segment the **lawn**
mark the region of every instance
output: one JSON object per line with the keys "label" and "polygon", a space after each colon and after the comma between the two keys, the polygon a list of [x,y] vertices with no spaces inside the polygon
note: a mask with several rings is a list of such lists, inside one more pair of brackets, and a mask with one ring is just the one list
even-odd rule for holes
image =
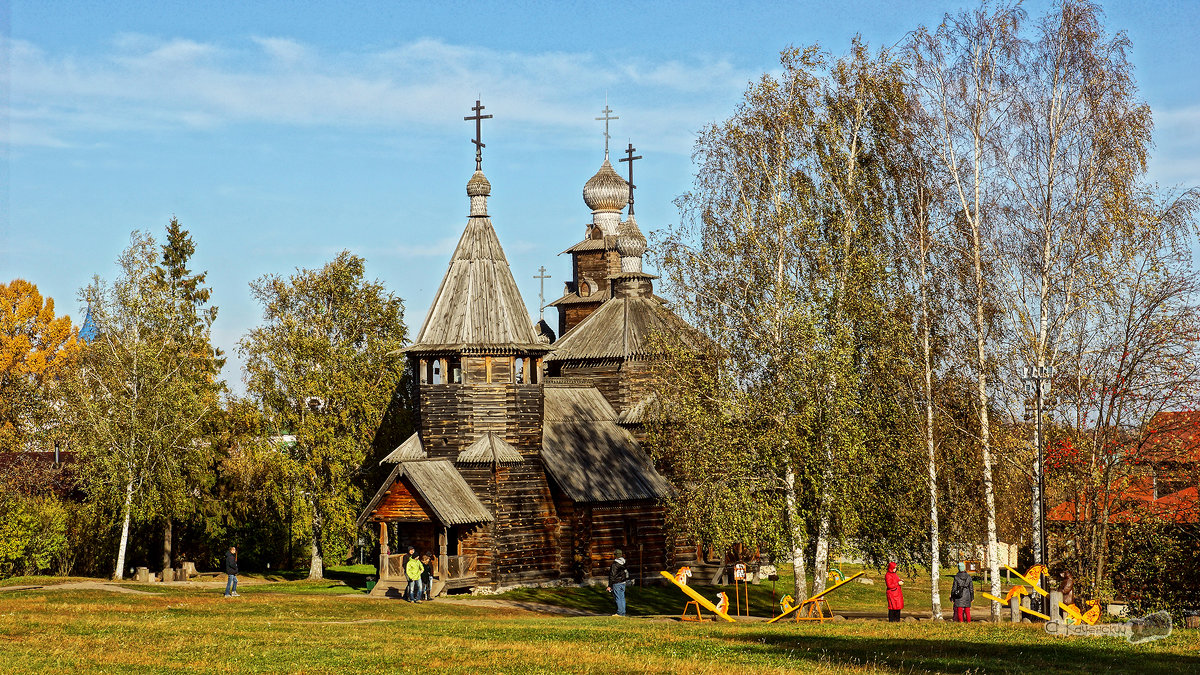
{"label": "lawn", "polygon": [[[355,586],[364,570],[334,570],[343,578],[321,582],[287,581],[245,584],[243,598],[223,599],[219,588],[159,587],[160,593],[138,594],[46,589],[0,592],[0,663],[4,672],[92,673],[244,672],[321,673],[426,671],[491,673],[562,672],[711,672],[762,673],[800,670],[842,673],[885,672],[1200,672],[1200,631],[1179,631],[1166,640],[1134,646],[1119,639],[1052,638],[1035,626],[920,622],[901,624],[867,621],[796,625],[685,623],[662,618],[561,617],[446,599],[420,605],[366,598]],[[676,616],[684,597],[677,590],[637,588],[630,593],[633,604]],[[604,588],[575,590],[577,604],[610,612]],[[501,598],[541,599],[544,590],[507,594]],[[559,600],[570,595],[558,588]]]}
{"label": "lawn", "polygon": [[[858,565],[842,565],[838,568],[846,577],[865,571],[863,576],[830,593],[827,600],[834,613],[846,612],[860,614],[868,612],[885,615],[887,610],[882,573],[875,569]],[[500,596],[516,600],[534,601],[598,612],[612,613],[613,599],[602,586],[583,589],[570,588],[521,589]],[[628,590],[631,610],[638,614],[679,614],[687,598],[676,588],[653,576],[647,575],[648,585]],[[750,614],[754,616],[772,616],[778,612],[778,599],[785,595],[794,595],[791,568],[780,567],[778,581],[748,586],[750,598]],[[928,618],[931,608],[931,580],[926,570],[912,576],[902,575],[906,613]],[[953,613],[949,594],[955,570],[944,571],[939,581],[943,614],[950,617]],[[718,592],[725,592],[732,604],[735,599],[735,589],[731,586],[707,586],[693,583],[691,587],[715,602]],[[978,594],[988,586],[977,581],[973,619],[986,618],[989,603]],[[860,583],[862,578],[874,583]],[[1011,585],[1005,582],[1004,590]]]}

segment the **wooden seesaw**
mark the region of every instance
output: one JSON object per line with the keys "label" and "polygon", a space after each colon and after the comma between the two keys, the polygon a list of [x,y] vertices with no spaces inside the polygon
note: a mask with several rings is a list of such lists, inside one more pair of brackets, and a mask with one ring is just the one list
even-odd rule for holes
{"label": "wooden seesaw", "polygon": [[[830,587],[799,604],[786,609],[779,615],[771,619],[766,623],[774,623],[794,613],[796,621],[805,620],[814,620],[822,622],[832,617],[832,611],[825,600],[825,596],[862,575],[866,572],[859,572]],[[829,610],[830,617],[825,617],[825,610]]]}
{"label": "wooden seesaw", "polygon": [[[662,571],[661,575],[667,579],[673,584],[679,588],[694,601],[727,622],[737,622],[707,599],[685,584],[680,582],[676,577],[667,571]],[[697,609],[697,616],[699,616],[699,610]],[[685,616],[687,611],[685,607]]]}

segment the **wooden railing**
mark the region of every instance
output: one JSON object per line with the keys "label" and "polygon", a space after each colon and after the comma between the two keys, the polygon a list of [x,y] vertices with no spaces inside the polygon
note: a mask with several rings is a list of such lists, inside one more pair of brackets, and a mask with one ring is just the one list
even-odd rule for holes
{"label": "wooden railing", "polygon": [[475,576],[477,569],[477,557],[474,555],[458,555],[456,556],[447,556],[444,571],[443,579],[458,579]]}

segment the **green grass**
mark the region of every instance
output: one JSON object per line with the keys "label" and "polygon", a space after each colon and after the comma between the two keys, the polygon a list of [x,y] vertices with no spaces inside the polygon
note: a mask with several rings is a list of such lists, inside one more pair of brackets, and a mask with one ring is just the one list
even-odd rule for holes
{"label": "green grass", "polygon": [[[872,612],[886,614],[886,600],[882,572],[858,565],[842,565],[838,567],[847,577],[863,570],[875,584],[863,584],[856,579],[828,595],[827,600],[833,612]],[[582,588],[571,587],[515,590],[498,596],[507,599],[537,602],[602,613],[611,613],[614,606],[612,596],[601,586]],[[636,614],[679,615],[688,598],[682,592],[659,577],[647,575],[645,587],[635,585],[627,589],[627,600],[630,612]],[[794,595],[794,579],[790,569],[781,567],[778,581],[748,585],[750,600],[750,616],[772,616],[778,612],[778,600],[785,595]],[[931,580],[926,571],[909,577],[902,575],[905,604],[904,612],[924,617],[931,612]],[[715,603],[718,592],[726,592],[731,604],[736,600],[734,586],[711,586],[700,584],[693,578],[692,588]],[[943,616],[951,616],[953,612],[949,594],[954,571],[942,575],[939,581]],[[977,593],[982,587],[977,584],[976,602],[973,609],[973,618],[986,618],[988,603]]]}
{"label": "green grass", "polygon": [[[1053,638],[1032,625],[856,622],[767,625],[761,622],[685,624],[672,619],[550,616],[443,600],[418,605],[363,597],[343,580],[321,582],[291,581],[244,586],[244,598],[226,599],[214,588],[167,587],[152,596],[48,589],[0,592],[0,660],[4,672],[69,673],[242,673],[327,673],[428,671],[485,673],[570,672],[720,672],[753,673],[812,671],[843,673],[886,672],[1200,672],[1200,631],[1178,631],[1166,640],[1134,646],[1119,639]],[[648,612],[660,604],[674,615],[683,604],[678,590],[639,589]],[[608,599],[602,588],[577,591],[575,603],[603,605]],[[339,593],[312,592],[322,583]],[[548,590],[520,592],[539,599]]]}

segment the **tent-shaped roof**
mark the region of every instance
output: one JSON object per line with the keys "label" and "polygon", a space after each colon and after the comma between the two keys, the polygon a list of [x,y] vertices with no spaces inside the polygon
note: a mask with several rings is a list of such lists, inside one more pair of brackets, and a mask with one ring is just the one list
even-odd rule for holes
{"label": "tent-shaped roof", "polygon": [[543,458],[547,471],[568,497],[577,502],[589,503],[659,499],[668,496],[671,490],[669,483],[658,473],[633,436],[615,423],[616,413],[596,387],[546,385],[545,390],[545,419],[543,431]]}
{"label": "tent-shaped roof", "polygon": [[427,458],[427,454],[424,449],[419,437],[419,433],[414,432],[411,436],[395,449],[381,460],[379,464],[388,463],[395,463],[412,460],[423,459]]}
{"label": "tent-shaped roof", "polygon": [[440,522],[446,525],[461,525],[494,521],[493,516],[480,501],[449,460],[420,460],[399,462],[359,517],[357,523],[361,527],[376,511],[395,482],[405,478],[419,497],[426,503]]}
{"label": "tent-shaped roof", "polygon": [[455,461],[459,464],[468,463],[481,463],[485,464],[500,463],[518,463],[523,462],[523,458],[518,450],[504,440],[501,436],[489,431],[484,433],[480,438],[459,453]]}
{"label": "tent-shaped roof", "polygon": [[549,346],[539,342],[499,241],[488,216],[481,215],[470,218],[416,340],[406,351],[460,350],[472,347],[496,347],[532,351],[549,351]]}

